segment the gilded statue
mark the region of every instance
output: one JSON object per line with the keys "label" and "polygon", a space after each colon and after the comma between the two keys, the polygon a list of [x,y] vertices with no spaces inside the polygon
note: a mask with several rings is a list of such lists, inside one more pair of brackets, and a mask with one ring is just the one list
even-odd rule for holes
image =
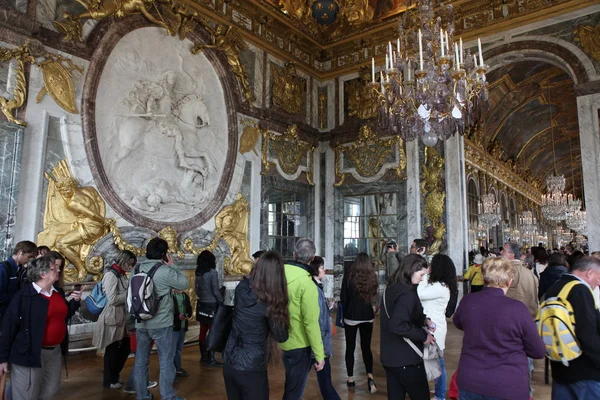
{"label": "gilded statue", "polygon": [[310,9],[307,4],[306,0],[279,0],[279,4],[281,11],[301,21],[307,21],[311,13]]}
{"label": "gilded statue", "polygon": [[305,111],[305,103],[306,81],[297,76],[295,63],[288,62],[283,69],[275,65],[271,64],[271,70],[273,78],[273,89],[272,93],[273,105],[277,106],[291,114],[304,115]]}
{"label": "gilded statue", "polygon": [[88,274],[97,275],[96,269],[91,269],[86,266],[86,258],[92,246],[108,232],[110,226],[115,224],[114,220],[105,218],[105,203],[94,187],[81,187],[71,173],[66,160],[62,160],[53,170],[51,174],[45,173],[48,182],[48,186],[44,216],[44,229],[38,236],[38,245],[45,245],[58,251],[68,260],[72,267],[65,269],[65,278],[67,282],[78,282],[85,281]]}
{"label": "gilded statue", "polygon": [[[72,76],[72,71],[78,71],[80,74],[83,73],[83,68],[75,64],[70,60],[59,55],[47,53],[45,59],[38,64],[43,74],[44,85],[36,98],[36,103],[40,103],[47,92],[51,96],[58,105],[66,111],[77,115],[78,111],[75,101],[75,94]],[[64,63],[68,66],[66,67],[62,64]]]}
{"label": "gilded statue", "polygon": [[[150,12],[153,6],[158,13],[158,9],[154,0],[75,0],[88,10],[80,14],[73,14],[66,12],[63,15],[64,21],[54,21],[53,24],[58,31],[66,35],[65,40],[69,40],[76,39],[83,42],[81,20],[93,19],[99,21],[107,18],[114,17],[122,18],[126,16],[140,14],[147,18],[151,22],[162,27],[167,31],[169,35],[176,35],[173,27],[166,23],[159,14],[159,18],[154,17]],[[169,1],[162,1],[162,3],[169,3]]]}
{"label": "gilded statue", "polygon": [[319,93],[318,102],[318,106],[319,128],[321,129],[326,129],[327,127],[327,95],[324,91]]}
{"label": "gilded statue", "polygon": [[8,121],[19,125],[26,126],[26,122],[17,118],[16,112],[25,102],[27,91],[27,86],[25,78],[24,64],[27,62],[34,63],[35,61],[29,50],[29,44],[27,43],[18,48],[10,49],[0,48],[0,62],[5,62],[14,59],[16,60],[17,66],[15,70],[15,87],[12,94],[12,99],[8,99],[0,96],[0,108]]}
{"label": "gilded statue", "polygon": [[191,50],[192,54],[197,54],[201,52],[205,49],[217,49],[222,51],[226,54],[227,60],[233,72],[236,76],[242,86],[243,94],[250,105],[254,100],[254,95],[249,80],[247,72],[240,60],[239,52],[248,50],[247,46],[236,27],[218,24],[214,29],[205,20],[202,25],[211,35],[211,44],[196,43]]}
{"label": "gilded statue", "polygon": [[246,199],[239,193],[237,199],[233,204],[224,207],[215,217],[216,235],[224,240],[229,247],[231,254],[231,264],[229,269],[225,271],[228,274],[239,275],[248,274],[253,266],[253,262],[250,256],[250,245],[248,239],[248,230],[249,208]]}
{"label": "gilded statue", "polygon": [[171,227],[166,227],[158,232],[159,237],[163,239],[167,242],[168,246],[168,251],[172,254],[176,254],[179,259],[184,258],[184,253],[179,247],[177,241],[177,233],[175,229]]}
{"label": "gilded statue", "polygon": [[600,24],[595,26],[578,26],[574,31],[574,41],[579,42],[585,53],[590,54],[596,61],[600,62]]}
{"label": "gilded statue", "polygon": [[426,219],[430,224],[426,229],[427,237],[431,243],[428,250],[428,254],[435,254],[439,252],[444,242],[444,236],[446,229],[443,219],[445,204],[445,193],[443,189],[444,171],[444,158],[432,147],[425,147],[425,158],[422,167],[421,180],[421,189],[424,200],[424,215]]}
{"label": "gilded statue", "polygon": [[376,93],[371,85],[371,71],[366,67],[361,67],[360,72],[360,80],[354,80],[348,83],[345,87],[345,91],[348,98],[348,107],[350,116],[355,116],[363,120],[375,118],[378,116],[378,98]]}
{"label": "gilded statue", "polygon": [[346,0],[346,4],[341,10],[341,16],[345,18],[347,22],[351,25],[357,25],[372,21],[375,13],[375,9],[369,4],[372,3],[368,0]]}

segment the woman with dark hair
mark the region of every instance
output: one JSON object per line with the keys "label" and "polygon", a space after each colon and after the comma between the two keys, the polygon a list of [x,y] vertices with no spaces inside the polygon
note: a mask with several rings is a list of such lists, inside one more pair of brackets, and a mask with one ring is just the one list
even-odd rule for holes
{"label": "woman with dark hair", "polygon": [[364,362],[368,378],[368,391],[374,394],[377,390],[373,376],[373,357],[371,349],[371,341],[375,314],[373,304],[377,291],[378,286],[373,264],[368,254],[360,252],[357,256],[349,269],[348,276],[343,279],[340,298],[342,304],[344,320],[344,327],[346,342],[345,360],[348,377],[347,386],[354,389],[355,385],[353,374],[354,366],[354,356],[357,334],[360,329],[360,343]]}
{"label": "woman with dark hair", "polygon": [[[418,286],[417,292],[425,313],[436,325],[435,339],[442,353],[445,348],[445,342],[447,331],[446,312],[451,295],[457,296],[458,292],[458,286],[456,276],[456,270],[452,260],[449,256],[441,254],[435,254],[431,262],[431,272],[427,280],[424,279]],[[435,400],[444,400],[446,391],[446,374],[444,358],[442,355],[440,359],[442,374],[439,378],[435,379]]]}
{"label": "woman with dark hair", "polygon": [[107,302],[96,323],[93,336],[93,345],[99,349],[105,349],[104,356],[104,376],[103,385],[108,388],[117,389],[122,388],[122,382],[120,378],[120,373],[130,353],[130,339],[127,333],[127,318],[126,299],[129,282],[126,275],[137,263],[137,257],[131,251],[123,250],[118,253],[112,265],[106,268],[102,280],[102,288],[107,297]]}
{"label": "woman with dark hair", "polygon": [[[320,309],[319,322],[325,355],[325,364],[322,370],[316,372],[321,394],[324,400],[341,400],[332,383],[331,372],[331,368],[329,358],[333,355],[332,344],[332,325],[327,301],[324,294],[322,280],[325,275],[325,269],[323,257],[315,256],[313,260],[309,265],[311,274],[315,283],[319,289],[319,303]],[[313,364],[316,364],[316,360],[313,354]]]}
{"label": "woman with dark hair", "polygon": [[435,332],[435,326],[430,319],[426,317],[418,297],[416,289],[427,270],[427,261],[419,254],[410,254],[402,259],[400,265],[388,280],[382,301],[383,314],[381,318],[381,349],[385,349],[380,355],[382,364],[386,370],[388,399],[393,400],[404,399],[407,393],[412,400],[429,400],[429,390],[426,373],[422,357],[413,350],[406,340],[411,340],[422,352],[425,344],[431,344],[435,338],[422,327],[427,327],[431,332]]}
{"label": "woman with dark hair", "polygon": [[534,272],[538,278],[540,277],[542,272],[547,268],[548,262],[548,253],[543,247],[539,246],[537,247],[532,247],[531,252],[535,259],[535,268]]}
{"label": "woman with dark hair", "polygon": [[269,251],[261,256],[248,276],[243,278],[235,289],[234,306],[232,329],[223,354],[225,363],[223,372],[228,400],[264,400],[269,398],[269,388],[267,370],[267,364],[271,362],[276,363],[279,359],[279,344],[288,340],[289,318],[287,284],[285,276],[283,259],[277,252]]}
{"label": "woman with dark hair", "polygon": [[550,255],[547,268],[541,273],[539,281],[538,297],[540,302],[548,289],[566,273],[568,273],[570,268],[565,255],[559,252],[555,252]]}
{"label": "woman with dark hair", "polygon": [[219,290],[218,279],[218,274],[216,270],[216,259],[213,253],[207,250],[203,250],[197,257],[197,267],[195,273],[195,290],[197,297],[196,318],[200,323],[199,345],[201,354],[201,361],[206,363],[206,367],[218,367],[224,365],[215,360],[214,353],[209,351],[206,347],[206,338],[207,334],[210,329],[218,304],[223,303],[223,296]]}

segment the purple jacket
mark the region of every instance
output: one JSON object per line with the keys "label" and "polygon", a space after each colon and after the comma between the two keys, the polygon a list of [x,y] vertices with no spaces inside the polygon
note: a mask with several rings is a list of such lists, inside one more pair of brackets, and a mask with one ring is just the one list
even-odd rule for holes
{"label": "purple jacket", "polygon": [[453,318],[456,327],[464,331],[463,345],[459,363],[457,382],[459,389],[483,395],[512,400],[529,400],[528,369],[528,357],[541,360],[545,355],[545,347],[537,332],[536,326],[528,309],[522,302],[506,297],[501,289],[484,287],[482,291],[464,296]]}

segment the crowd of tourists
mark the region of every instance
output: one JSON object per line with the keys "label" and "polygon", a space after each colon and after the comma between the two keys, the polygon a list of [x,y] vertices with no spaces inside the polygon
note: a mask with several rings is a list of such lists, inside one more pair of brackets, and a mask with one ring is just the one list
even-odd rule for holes
{"label": "crowd of tourists", "polygon": [[[150,390],[157,386],[163,400],[180,400],[173,383],[190,375],[182,366],[182,352],[190,318],[200,323],[199,346],[201,363],[208,368],[222,367],[227,399],[269,399],[268,366],[281,360],[285,369],[284,400],[301,400],[313,369],[323,400],[340,400],[331,377],[332,338],[336,325],[344,329],[346,384],[351,392],[364,380],[356,378],[354,354],[358,337],[362,354],[367,391],[374,394],[378,389],[373,371],[372,333],[375,320],[380,313],[380,361],[386,373],[388,399],[443,400],[450,398],[489,400],[504,399],[525,400],[533,398],[531,379],[534,359],[549,358],[553,377],[552,400],[600,398],[600,315],[593,291],[600,285],[600,254],[586,255],[571,248],[549,252],[538,246],[522,252],[518,245],[507,242],[500,251],[473,253],[473,263],[463,275],[469,293],[460,300],[456,269],[450,257],[442,254],[426,257],[426,241],[415,239],[408,255],[397,258],[398,263],[381,292],[371,257],[360,252],[344,272],[335,322],[329,317],[334,304],[326,298],[323,288],[325,265],[311,240],[303,237],[295,244],[293,261],[286,261],[275,251],[256,252],[254,268],[236,286],[233,306],[225,306],[224,288],[219,285],[215,254],[205,250],[198,255],[195,276],[196,310],[191,309],[188,278],[169,255],[167,242],[157,237],[148,242],[144,261],[139,264],[136,255],[126,250],[119,252],[90,296],[99,312],[92,344],[104,353],[103,387],[135,394],[141,400],[154,398]],[[68,327],[81,302],[81,290],[77,287],[65,294],[63,278],[64,258],[58,253],[28,241],[17,243],[12,255],[0,267],[0,374],[11,374],[6,397],[16,400],[51,399],[58,393],[69,347]],[[465,333],[458,368],[448,387],[444,354],[449,320]],[[149,356],[154,345],[158,351],[159,382],[149,381]],[[126,383],[120,374],[131,352],[135,353],[134,368]],[[222,362],[217,361],[214,351],[222,352]],[[434,381],[434,394],[429,391],[429,382]]]}

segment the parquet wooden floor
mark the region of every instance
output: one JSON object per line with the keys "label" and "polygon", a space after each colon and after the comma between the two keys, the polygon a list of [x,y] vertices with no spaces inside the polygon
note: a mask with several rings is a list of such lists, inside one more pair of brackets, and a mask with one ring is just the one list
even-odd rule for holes
{"label": "parquet wooden floor", "polygon": [[[135,400],[135,395],[127,395],[122,390],[106,389],[102,387],[102,359],[94,353],[69,356],[69,378],[63,377],[61,390],[57,398],[63,400],[77,400],[124,399]],[[344,360],[344,339],[343,330],[339,330],[333,341],[335,354],[332,360],[332,375],[335,387],[343,400],[387,399],[385,372],[379,361],[380,348],[379,343],[379,325],[376,319],[372,347],[375,361],[374,372],[379,391],[371,396],[367,390],[366,376],[358,342],[355,359],[355,377],[357,385],[354,393],[348,391],[346,384],[346,376]],[[190,375],[176,383],[177,394],[191,400],[207,399],[216,400],[226,399],[221,368],[207,369],[199,365],[199,354],[197,345],[184,348],[183,365]],[[450,322],[447,340],[445,358],[449,381],[457,366],[462,342],[462,334]],[[270,394],[272,399],[281,399],[284,378],[283,364],[269,369]],[[536,360],[536,370],[534,374],[535,400],[550,400],[550,386],[543,383],[543,361]],[[304,399],[321,399],[315,373],[311,372]],[[151,380],[158,380],[158,360],[156,354],[152,354],[150,368]],[[131,371],[134,360],[130,357],[121,375],[126,380]],[[152,390],[156,400],[161,397],[157,388]],[[495,379],[491,375],[490,380]]]}

